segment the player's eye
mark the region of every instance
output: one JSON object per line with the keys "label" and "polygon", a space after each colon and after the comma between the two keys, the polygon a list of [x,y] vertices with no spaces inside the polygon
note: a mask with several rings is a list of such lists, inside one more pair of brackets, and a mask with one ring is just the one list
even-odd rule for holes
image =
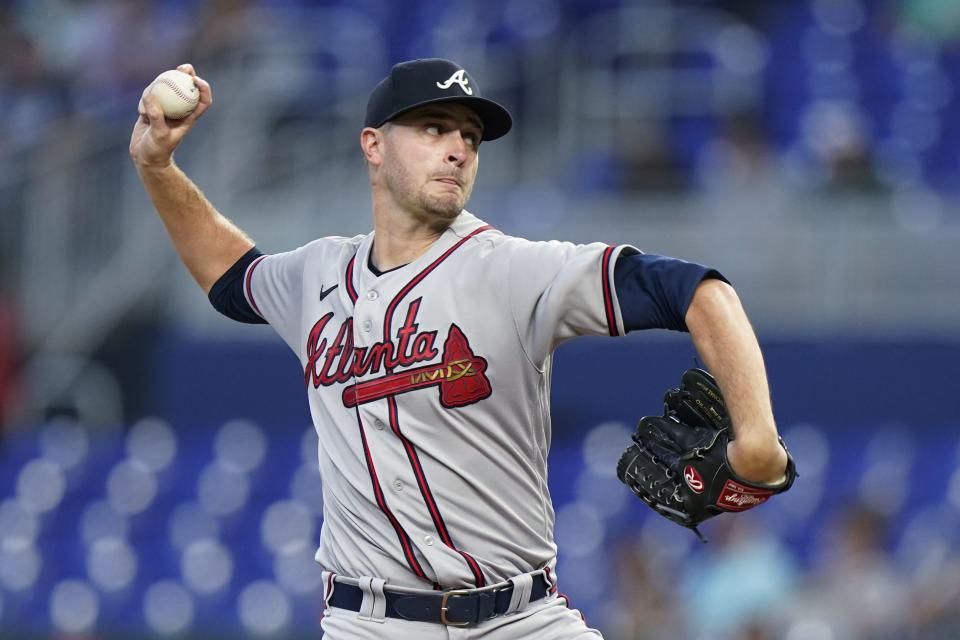
{"label": "player's eye", "polygon": [[464,139],[470,146],[475,148],[479,146],[480,142],[480,136],[473,132],[466,132],[462,134]]}
{"label": "player's eye", "polygon": [[442,127],[438,124],[428,124],[424,127],[426,132],[431,135],[440,135],[442,131]]}

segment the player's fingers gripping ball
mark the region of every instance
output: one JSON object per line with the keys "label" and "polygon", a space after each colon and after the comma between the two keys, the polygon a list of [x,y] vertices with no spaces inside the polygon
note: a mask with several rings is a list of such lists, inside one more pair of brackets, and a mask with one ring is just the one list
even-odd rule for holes
{"label": "player's fingers gripping ball", "polygon": [[184,119],[194,111],[199,103],[200,93],[191,75],[178,70],[171,70],[161,73],[146,90],[155,97],[166,118],[174,120]]}
{"label": "player's fingers gripping ball", "polygon": [[720,390],[712,376],[702,369],[690,369],[683,374],[679,388],[668,390],[664,397],[664,412],[662,416],[642,417],[633,438],[634,444],[627,448],[619,460],[617,474],[620,480],[657,513],[693,531],[703,539],[696,525],[723,512],[745,511],[766,502],[770,496],[789,490],[797,475],[794,462],[789,453],[785,478],[776,485],[762,485],[746,481],[736,475],[728,463],[726,455],[727,445],[732,437],[729,415]]}

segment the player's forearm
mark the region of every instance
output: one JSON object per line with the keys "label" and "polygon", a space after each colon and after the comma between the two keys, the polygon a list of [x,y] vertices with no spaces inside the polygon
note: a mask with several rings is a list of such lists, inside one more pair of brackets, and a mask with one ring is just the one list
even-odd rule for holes
{"label": "player's forearm", "polygon": [[686,315],[686,323],[698,352],[715,377],[723,393],[732,420],[735,438],[728,449],[728,459],[735,471],[747,480],[760,483],[772,483],[780,479],[786,466],[786,453],[779,444],[761,350],[737,295],[731,286],[719,280],[706,280],[698,287]]}
{"label": "player's forearm", "polygon": [[200,190],[173,162],[163,167],[137,165],[137,170],[149,196],[162,220],[181,259],[194,278],[205,292],[254,244],[246,234],[216,210]]}

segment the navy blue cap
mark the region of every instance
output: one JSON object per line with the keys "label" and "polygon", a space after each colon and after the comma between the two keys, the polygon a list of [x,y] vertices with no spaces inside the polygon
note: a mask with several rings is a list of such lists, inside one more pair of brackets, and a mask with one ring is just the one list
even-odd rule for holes
{"label": "navy blue cap", "polygon": [[512,117],[504,107],[497,103],[481,96],[479,87],[471,75],[456,63],[444,59],[433,58],[400,62],[392,68],[390,74],[375,87],[368,100],[364,126],[376,128],[414,108],[433,103],[454,102],[463,104],[477,113],[483,125],[483,140],[493,140],[506,134],[512,126]]}

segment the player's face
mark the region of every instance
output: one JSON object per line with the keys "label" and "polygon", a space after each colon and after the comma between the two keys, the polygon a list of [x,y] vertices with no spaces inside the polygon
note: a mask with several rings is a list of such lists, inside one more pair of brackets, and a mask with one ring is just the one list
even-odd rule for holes
{"label": "player's face", "polygon": [[478,167],[478,149],[482,135],[482,125],[477,115],[469,108],[459,104],[434,104],[416,109],[396,119],[387,130],[383,152],[382,170],[385,184],[399,204],[408,211],[425,214],[432,220],[452,221],[464,208],[472,191]]}

